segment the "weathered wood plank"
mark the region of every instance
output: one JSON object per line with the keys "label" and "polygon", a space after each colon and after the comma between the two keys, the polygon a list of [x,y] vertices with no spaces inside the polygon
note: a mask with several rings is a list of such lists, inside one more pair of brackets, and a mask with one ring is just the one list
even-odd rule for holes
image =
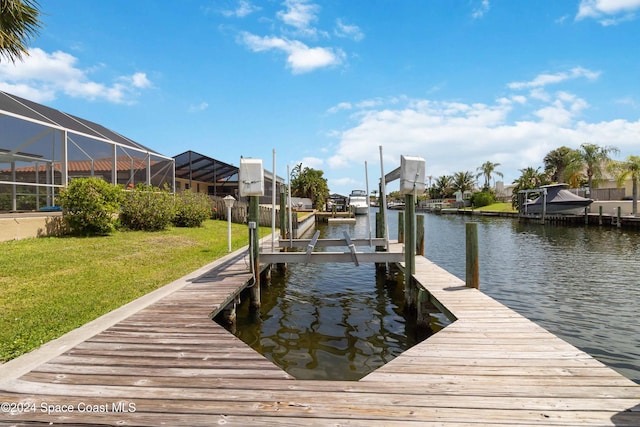
{"label": "weathered wood plank", "polygon": [[[82,402],[85,407],[90,406],[110,405],[121,402],[127,405],[131,403],[135,404],[135,412],[125,414],[106,411],[88,414],[94,418],[85,418],[88,413],[79,411],[67,420],[77,422],[94,422],[98,419],[111,423],[117,420],[128,419],[135,420],[146,415],[156,415],[156,420],[168,414],[180,415],[187,420],[195,416],[251,416],[269,420],[275,424],[281,419],[290,417],[325,420],[387,421],[391,422],[427,420],[438,422],[476,423],[480,420],[493,423],[518,424],[522,422],[539,423],[546,425],[607,425],[611,423],[611,412],[607,410],[589,409],[568,409],[563,401],[549,407],[537,407],[538,402],[533,402],[532,409],[518,410],[490,407],[492,402],[471,404],[463,401],[464,411],[457,403],[459,399],[447,399],[447,403],[436,402],[432,407],[426,399],[426,406],[406,405],[400,400],[379,405],[377,400],[364,402],[353,400],[324,402],[320,395],[300,396],[287,400],[287,396],[268,395],[256,400],[233,399],[235,395],[229,395],[228,400],[202,400],[189,394],[183,399],[177,398],[169,399],[140,397],[134,400],[108,396],[100,397],[74,396],[52,397],[46,404],[51,405],[63,405],[72,402]],[[40,404],[39,398],[28,397],[20,402]],[[28,414],[30,419],[45,420],[37,414]],[[16,414],[13,419],[21,419],[20,414]]]}
{"label": "weathered wood plank", "polygon": [[640,425],[640,387],[549,332],[475,289],[465,288],[464,283],[422,257],[417,258],[415,279],[458,320],[359,381],[297,381],[211,320],[208,315],[227,304],[244,287],[249,276],[245,261],[237,257],[219,269],[204,273],[187,285],[36,368],[0,388],[0,401],[58,404],[135,402],[136,413],[100,412],[0,414],[0,423],[56,422],[133,425],[210,425],[218,422],[234,425],[385,425],[486,426],[529,425]]}

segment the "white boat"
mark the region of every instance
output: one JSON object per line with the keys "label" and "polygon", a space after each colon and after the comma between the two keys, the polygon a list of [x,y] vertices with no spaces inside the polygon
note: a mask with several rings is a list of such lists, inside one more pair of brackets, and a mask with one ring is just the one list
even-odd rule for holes
{"label": "white boat", "polygon": [[350,211],[357,215],[363,215],[368,214],[369,210],[369,201],[365,190],[353,190],[349,196],[349,200],[348,205]]}
{"label": "white boat", "polygon": [[[583,214],[586,207],[593,203],[592,199],[582,197],[575,194],[568,190],[568,184],[553,184],[540,187],[540,193],[546,191],[546,214]],[[537,198],[524,203],[524,213],[541,214],[543,209],[543,202],[544,198],[542,194]]]}
{"label": "white boat", "polygon": [[405,202],[391,201],[387,203],[387,208],[393,210],[404,210],[405,208]]}

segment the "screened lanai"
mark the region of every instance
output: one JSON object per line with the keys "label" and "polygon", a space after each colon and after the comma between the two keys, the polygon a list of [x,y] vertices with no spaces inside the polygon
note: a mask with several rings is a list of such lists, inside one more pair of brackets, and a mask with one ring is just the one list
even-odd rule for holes
{"label": "screened lanai", "polygon": [[175,192],[174,159],[160,154],[128,138],[101,125],[4,92],[0,91],[0,212],[29,211],[55,209],[57,193],[72,179],[79,177],[98,177],[113,184],[128,186],[143,183],[160,187],[168,186]]}
{"label": "screened lanai", "polygon": [[[175,167],[176,189],[180,191],[189,189],[193,191],[221,197],[231,195],[238,199],[238,167],[190,150],[175,156]],[[273,174],[269,171],[264,169],[265,193],[260,199],[260,203],[270,204],[272,200]],[[278,204],[280,199],[280,192],[284,185],[284,179],[276,175],[276,197]]]}

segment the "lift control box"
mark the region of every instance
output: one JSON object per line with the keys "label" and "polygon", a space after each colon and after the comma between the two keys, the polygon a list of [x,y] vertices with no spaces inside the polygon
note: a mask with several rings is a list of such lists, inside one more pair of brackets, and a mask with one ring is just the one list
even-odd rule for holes
{"label": "lift control box", "polygon": [[421,193],[425,191],[425,160],[420,157],[403,156],[401,157],[400,190],[401,194],[413,194],[414,192]]}
{"label": "lift control box", "polygon": [[264,173],[262,159],[240,158],[239,177],[239,192],[240,196],[264,196]]}

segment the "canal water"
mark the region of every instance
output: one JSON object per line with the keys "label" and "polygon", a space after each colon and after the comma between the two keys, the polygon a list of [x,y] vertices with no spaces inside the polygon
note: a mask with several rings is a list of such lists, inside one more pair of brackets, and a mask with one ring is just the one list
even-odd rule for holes
{"label": "canal water", "polygon": [[[262,305],[259,316],[250,314],[246,297],[237,309],[237,324],[234,334],[297,379],[357,380],[390,361],[431,334],[433,330],[416,330],[415,321],[407,321],[403,315],[403,286],[401,277],[377,273],[373,263],[363,263],[357,266],[352,263],[297,264],[291,262],[285,272],[281,273],[273,269],[270,287],[261,289]],[[369,238],[366,216],[358,216],[356,224],[318,225],[322,238],[342,238],[345,231],[353,238]],[[437,330],[450,322],[442,315],[435,312],[432,317],[432,329]],[[324,248],[324,250],[347,252],[347,246]],[[374,251],[368,247],[358,247],[358,251]]]}
{"label": "canal water", "polygon": [[[478,223],[480,275],[480,290],[528,318],[636,382],[640,382],[640,233],[634,230],[620,229],[609,226],[579,226],[525,223],[509,218],[425,214],[425,256],[451,273],[464,280],[465,276],[465,223],[471,220]],[[389,217],[390,236],[397,236],[398,213],[392,211]]]}
{"label": "canal water", "polygon": [[[622,230],[608,226],[576,226],[522,223],[510,218],[425,214],[425,256],[454,275],[465,280],[465,222],[478,222],[480,273],[480,287],[482,291],[613,368],[634,381],[640,383],[640,233],[633,230]],[[251,318],[245,304],[239,308],[237,335],[295,377],[302,379],[357,379],[389,361],[424,338],[402,316],[402,285],[376,275],[373,264],[290,264],[285,276],[274,275],[270,289],[262,293],[263,307],[259,318]],[[322,237],[341,237],[344,230],[354,237],[368,237],[366,217],[361,216],[356,225],[322,226]],[[389,233],[392,239],[397,238],[398,211],[389,211]],[[434,331],[446,325],[445,317],[436,315],[432,322]]]}

